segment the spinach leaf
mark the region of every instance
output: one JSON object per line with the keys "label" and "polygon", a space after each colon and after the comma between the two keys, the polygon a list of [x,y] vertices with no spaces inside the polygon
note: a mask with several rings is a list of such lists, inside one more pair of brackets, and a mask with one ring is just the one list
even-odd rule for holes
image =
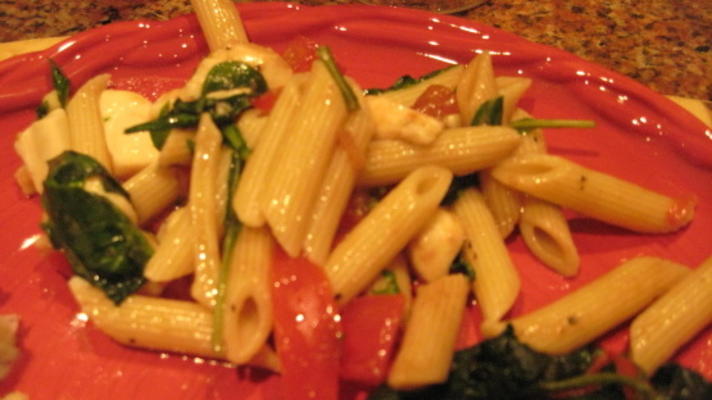
{"label": "spinach leaf", "polygon": [[476,277],[475,272],[471,265],[466,261],[462,252],[460,253],[450,267],[449,272],[451,274],[455,274],[460,273],[466,276],[470,281],[474,281]]}
{"label": "spinach leaf", "polygon": [[88,156],[71,151],[66,151],[50,161],[48,176],[44,183],[44,192],[42,196],[42,204],[48,216],[48,220],[44,226],[54,246],[65,253],[72,266],[74,272],[105,292],[114,303],[119,304],[129,295],[137,290],[145,281],[143,274],[143,266],[152,255],[153,250],[140,230],[119,210],[105,197],[85,190],[84,186],[88,179],[95,178],[99,180],[105,192],[117,194],[128,198],[128,194],[108,173],[100,164]]}
{"label": "spinach leaf", "polygon": [[669,400],[693,400],[712,399],[712,383],[706,381],[702,376],[695,372],[675,364],[665,364],[651,377],[651,383],[663,398]]}
{"label": "spinach leaf", "polygon": [[503,115],[503,96],[498,96],[498,97],[485,101],[476,111],[470,124],[471,126],[488,125],[494,126],[498,125],[502,125]]}
{"label": "spinach leaf", "polygon": [[383,387],[373,393],[368,400],[402,399],[407,400],[433,399],[454,400],[497,400],[540,399],[547,397],[539,388],[538,383],[543,380],[561,379],[582,374],[592,362],[594,352],[590,349],[583,349],[566,356],[549,356],[535,351],[517,340],[510,325],[502,335],[485,341],[473,347],[456,352],[447,381],[442,384],[415,391],[397,391]]}
{"label": "spinach leaf", "polygon": [[[201,98],[191,101],[176,100],[173,104],[165,106],[155,120],[140,124],[126,129],[125,133],[134,133],[144,131],[149,131],[154,145],[158,150],[162,148],[172,128],[187,128],[197,126],[200,116],[203,112],[208,112],[221,130],[226,141],[234,150],[238,150],[242,147],[236,141],[234,131],[223,129],[234,123],[236,119],[242,112],[251,107],[251,99],[267,91],[267,84],[259,71],[245,63],[233,61],[227,61],[216,65],[209,71],[203,84]],[[211,92],[231,90],[245,87],[246,92],[222,98],[210,97]]]}
{"label": "spinach leaf", "polygon": [[366,90],[366,95],[374,95],[392,91],[406,88],[414,85],[434,77],[443,72],[448,70],[454,66],[449,66],[444,68],[432,71],[421,76],[417,78],[415,78],[409,75],[404,75],[397,79],[390,87],[384,88],[371,88]]}
{"label": "spinach leaf", "polygon": [[50,62],[52,79],[54,89],[57,91],[58,98],[62,107],[66,106],[69,96],[70,86],[70,82],[58,65],[54,61],[50,59],[49,62]]}
{"label": "spinach leaf", "polygon": [[441,203],[442,207],[443,206],[451,205],[457,199],[459,192],[469,187],[479,187],[480,183],[478,173],[474,171],[474,173],[466,175],[454,177]]}

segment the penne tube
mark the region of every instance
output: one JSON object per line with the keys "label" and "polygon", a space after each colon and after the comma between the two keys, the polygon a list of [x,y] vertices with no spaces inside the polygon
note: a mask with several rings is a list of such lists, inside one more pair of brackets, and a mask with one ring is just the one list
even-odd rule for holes
{"label": "penne tube", "polygon": [[520,193],[502,184],[491,176],[490,169],[481,171],[478,175],[480,184],[480,189],[489,208],[502,237],[505,238],[511,234],[520,218],[522,210],[522,201]]}
{"label": "penne tube", "polygon": [[694,215],[695,201],[690,199],[668,197],[615,177],[584,167],[560,157],[540,154],[530,154],[507,160],[492,169],[493,176],[505,184],[528,194],[574,210],[584,215],[618,226],[642,233],[662,233],[675,231],[689,223]]}
{"label": "penne tube", "polygon": [[244,167],[233,198],[233,209],[242,223],[251,227],[260,227],[265,223],[261,200],[268,186],[268,177],[285,144],[287,136],[291,131],[292,119],[300,103],[301,92],[300,87],[304,77],[300,75],[291,80],[281,92],[262,130],[260,141],[248,158]]}
{"label": "penne tube", "polygon": [[497,88],[497,95],[503,97],[502,124],[508,124],[512,119],[513,115],[517,109],[517,105],[520,99],[532,84],[532,80],[529,78],[517,77],[498,77],[495,79]]}
{"label": "penne tube", "polygon": [[191,172],[191,183],[188,202],[194,234],[194,255],[195,275],[191,290],[191,294],[196,301],[209,308],[213,308],[217,291],[217,281],[220,262],[220,256],[218,232],[216,184],[216,179],[220,159],[219,155],[222,142],[222,135],[208,114],[202,114],[196,136],[194,160]]}
{"label": "penne tube", "polygon": [[513,129],[505,127],[476,126],[444,130],[430,146],[421,146],[397,140],[376,140],[371,142],[368,149],[365,166],[358,179],[358,186],[381,186],[391,184],[401,180],[416,168],[427,165],[436,165],[449,169],[456,175],[463,175],[492,166],[510,154],[520,144],[521,136]]}
{"label": "penne tube", "polygon": [[483,326],[491,325],[501,320],[512,306],[517,298],[520,290],[520,281],[518,273],[510,258],[505,244],[481,193],[473,188],[462,190],[453,206],[453,210],[459,219],[464,228],[467,240],[463,248],[465,260],[474,271],[473,290],[481,308],[483,319]]}
{"label": "penne tube", "polygon": [[173,300],[137,295],[128,296],[119,306],[115,306],[101,291],[79,277],[74,277],[69,280],[69,288],[82,310],[97,327],[116,341],[125,345],[161,351],[166,351],[217,358],[221,355],[213,351],[210,340],[212,329],[212,314],[199,304],[187,301]]}
{"label": "penne tube", "polygon": [[225,299],[224,333],[226,356],[228,360],[237,364],[243,364],[254,358],[265,346],[272,329],[272,304],[270,294],[270,276],[273,247],[272,239],[268,231],[264,228],[255,228],[243,227],[239,234],[233,251]]}
{"label": "penne tube", "polygon": [[412,308],[411,316],[407,323],[401,344],[386,381],[390,387],[401,390],[406,390],[444,382],[447,378],[454,353],[455,343],[459,333],[461,322],[469,291],[467,278],[460,273],[443,277],[431,283],[419,287]]}
{"label": "penne tube", "polygon": [[339,244],[330,255],[325,266],[325,272],[331,283],[335,295],[340,303],[344,304],[367,287],[435,213],[451,182],[452,174],[446,169],[430,166],[416,170],[384,197],[375,207]]}
{"label": "penne tube", "polygon": [[194,130],[174,128],[170,132],[166,139],[158,157],[159,165],[163,167],[174,166],[190,166],[193,156],[191,144],[192,142],[194,145],[195,134]]}
{"label": "penne tube", "polygon": [[305,255],[309,260],[318,265],[324,265],[331,250],[334,237],[354,186],[359,167],[358,162],[365,158],[365,150],[374,132],[374,127],[370,114],[366,108],[361,108],[358,112],[351,113],[344,126],[344,131],[339,134],[351,141],[351,150],[347,149],[345,145],[338,145],[333,155],[315,202],[303,248]]}
{"label": "penne tube", "polygon": [[334,151],[337,136],[347,115],[344,99],[323,62],[315,62],[298,111],[299,116],[290,127],[292,134],[286,137],[280,157],[273,166],[266,192],[263,198],[263,213],[277,241],[291,257],[296,257],[301,250],[309,226],[311,213],[324,176]]}
{"label": "penne tube", "polygon": [[635,318],[630,327],[630,354],[632,361],[650,376],[679,349],[701,331],[712,323],[712,257],[710,257],[657,300],[641,314]]}
{"label": "penne tube", "polygon": [[519,224],[520,233],[526,245],[539,260],[562,275],[568,277],[573,277],[578,273],[580,261],[578,251],[574,243],[568,224],[559,207],[551,203],[535,198],[527,196],[524,201],[523,209]]}
{"label": "penne tube", "polygon": [[385,91],[385,92],[373,95],[377,97],[383,97],[393,102],[407,106],[412,106],[428,87],[432,85],[441,85],[449,88],[454,89],[461,78],[464,67],[460,65],[455,65],[439,72],[415,84],[399,89]]}
{"label": "penne tube", "polygon": [[234,3],[229,0],[191,0],[191,4],[195,12],[206,40],[211,51],[227,48],[234,44],[245,43],[249,41],[238,11]]}
{"label": "penne tube", "polygon": [[261,110],[254,109],[250,109],[241,114],[237,123],[237,127],[246,143],[248,148],[253,149],[256,147],[261,133],[265,126],[268,120],[268,116],[263,116]]}
{"label": "penne tube", "polygon": [[[606,332],[633,316],[687,275],[690,271],[686,267],[668,260],[651,257],[638,257],[628,261],[586,285],[544,307],[510,321],[519,340],[537,350],[549,354],[566,354],[589,343]],[[602,299],[615,299],[615,303],[608,306],[602,306]]]}
{"label": "penne tube", "polygon": [[407,254],[414,271],[420,279],[426,282],[431,282],[447,275],[453,262],[459,253],[465,240],[465,232],[461,224],[453,213],[440,207],[433,217],[411,241],[407,248]]}
{"label": "penne tube", "polygon": [[156,161],[126,181],[123,185],[124,189],[128,192],[137,215],[139,225],[143,224],[151,219],[175,203],[179,198],[181,194],[181,186],[175,171],[173,169],[160,167]]}
{"label": "penne tube", "polygon": [[461,118],[462,123],[469,126],[476,112],[481,105],[486,101],[497,96],[497,86],[495,79],[491,58],[489,52],[483,52],[472,59],[469,64],[465,67],[460,80],[457,85],[456,92],[456,98]]}
{"label": "penne tube", "polygon": [[[136,295],[129,296],[120,306],[114,305],[101,291],[79,277],[72,277],[68,283],[70,291],[82,310],[97,328],[119,343],[129,346],[158,351],[166,351],[224,360],[224,355],[214,350],[211,341],[211,335],[213,327],[213,317],[211,312],[198,304],[193,302]],[[279,360],[274,351],[268,346],[264,346],[246,363],[279,372],[280,368]]]}
{"label": "penne tube", "polygon": [[104,128],[100,108],[100,96],[110,78],[109,74],[102,74],[91,79],[81,86],[67,104],[66,109],[69,128],[71,149],[90,156],[96,160],[111,173],[113,169],[111,159],[104,135]]}
{"label": "penne tube", "polygon": [[227,210],[229,198],[228,183],[232,162],[233,151],[231,147],[225,146],[221,146],[218,156],[218,159],[215,178],[215,194],[216,200],[215,205],[216,209],[216,221],[218,229],[218,236],[222,238],[224,227],[223,220],[224,222]]}
{"label": "penne tube", "polygon": [[26,196],[30,196],[34,194],[38,193],[35,188],[30,172],[26,165],[22,165],[17,168],[14,174],[14,178],[16,183],[20,189],[22,193]]}
{"label": "penne tube", "polygon": [[144,275],[148,280],[155,282],[167,282],[194,273],[194,256],[195,250],[193,228],[189,207],[183,207],[174,211],[162,225],[159,231],[159,244],[154,253],[145,266]]}

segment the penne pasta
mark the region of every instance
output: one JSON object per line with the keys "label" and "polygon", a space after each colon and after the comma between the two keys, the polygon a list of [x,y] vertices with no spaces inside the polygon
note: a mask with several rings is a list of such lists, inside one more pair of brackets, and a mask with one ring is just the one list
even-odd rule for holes
{"label": "penne pasta", "polygon": [[443,277],[431,283],[419,287],[412,308],[411,316],[407,323],[401,344],[387,379],[389,386],[396,389],[406,390],[443,382],[447,379],[458,333],[469,290],[467,279],[462,273]]}
{"label": "penne pasta", "polygon": [[509,123],[513,118],[513,116],[517,109],[517,105],[520,99],[532,84],[532,80],[529,78],[517,77],[498,77],[495,79],[497,88],[497,95],[503,97],[502,123],[505,124]]}
{"label": "penne pasta", "polygon": [[[565,354],[585,345],[609,330],[633,316],[687,275],[689,271],[686,267],[668,260],[651,257],[638,257],[625,262],[616,268],[588,284],[550,304],[528,314],[516,318],[510,321],[519,340],[537,350],[549,354]],[[601,305],[601,299],[615,299],[615,303],[608,307]]]}
{"label": "penne pasta", "polygon": [[475,279],[473,283],[473,290],[481,308],[483,317],[483,326],[489,326],[501,320],[512,306],[517,298],[520,288],[520,281],[518,273],[510,258],[500,233],[481,193],[472,187],[462,191],[453,205],[453,210],[460,220],[464,228],[467,240],[463,248],[465,260],[475,272]]}
{"label": "penne pasta", "polygon": [[261,134],[268,120],[268,116],[262,115],[262,111],[255,109],[251,109],[244,112],[240,117],[237,123],[238,130],[239,130],[246,143],[248,148],[253,149],[256,147]]}
{"label": "penne pasta", "polygon": [[71,149],[90,156],[96,160],[110,172],[113,170],[111,157],[109,153],[104,135],[104,128],[99,105],[101,92],[105,89],[110,77],[108,74],[102,74],[91,79],[81,86],[67,104],[66,109],[69,128]]}
{"label": "penne pasta", "polygon": [[472,59],[469,64],[465,67],[460,80],[457,85],[456,92],[456,98],[461,118],[463,124],[469,125],[479,107],[486,101],[497,96],[497,86],[492,65],[491,56],[488,52],[483,52]]}
{"label": "penne pasta", "polygon": [[280,154],[287,136],[290,132],[291,122],[300,102],[301,93],[300,88],[304,76],[297,76],[285,86],[275,104],[262,131],[259,144],[250,155],[246,162],[238,185],[233,198],[233,208],[242,223],[251,227],[261,227],[265,221],[262,209],[262,201],[268,186],[268,178],[273,167]]}
{"label": "penne pasta", "polygon": [[430,146],[420,146],[397,140],[380,140],[372,141],[368,149],[365,166],[358,179],[358,185],[365,186],[381,186],[391,184],[401,180],[416,168],[427,165],[436,165],[449,169],[456,175],[463,175],[492,166],[510,154],[517,146],[521,139],[514,129],[506,127],[497,127],[480,126],[449,129],[442,132]]}
{"label": "penne pasta", "polygon": [[632,361],[650,376],[683,345],[712,323],[712,258],[708,258],[695,270],[690,273],[642,313],[633,320],[630,329],[630,354]]}
{"label": "penne pasta", "polygon": [[159,165],[163,167],[176,166],[189,166],[193,158],[192,145],[194,144],[195,136],[195,132],[187,129],[179,129],[175,128],[170,131],[158,156]]}
{"label": "penne pasta", "polygon": [[273,250],[273,241],[268,231],[263,228],[256,228],[243,227],[239,233],[233,251],[224,306],[225,310],[224,324],[225,352],[228,360],[237,364],[245,364],[255,357],[265,345],[272,329],[273,319],[270,292],[270,275]]}
{"label": "penne pasta", "polygon": [[276,239],[289,255],[294,257],[299,254],[309,226],[311,212],[323,178],[333,153],[338,133],[346,116],[346,107],[342,95],[322,62],[315,62],[312,67],[311,76],[302,99],[302,106],[298,109],[299,117],[290,128],[298,134],[286,136],[281,156],[274,165],[263,201],[263,213]]}
{"label": "penne pasta", "polygon": [[162,225],[158,236],[159,244],[154,253],[147,263],[143,275],[149,280],[155,282],[167,282],[191,274],[194,270],[194,257],[195,249],[193,233],[193,226],[191,220],[191,213],[189,207],[182,207],[173,211]]}
{"label": "penne pasta", "polygon": [[[391,191],[375,207],[339,244],[330,255],[325,266],[325,272],[331,283],[335,295],[340,303],[344,304],[364,289],[388,264],[405,246],[410,239],[416,234],[433,215],[449,186],[452,176],[449,171],[438,167],[424,167],[415,171]],[[374,237],[383,238],[375,241]]]}
{"label": "penne pasta", "polygon": [[238,11],[233,2],[229,0],[191,0],[191,4],[198,18],[204,36],[211,51],[227,48],[234,44],[247,43],[248,39]]}
{"label": "penne pasta", "polygon": [[195,275],[191,290],[191,294],[196,301],[209,308],[213,308],[217,291],[217,280],[220,261],[220,253],[218,240],[216,180],[220,158],[219,153],[222,141],[222,136],[208,114],[202,114],[197,132],[193,165],[191,172],[191,184],[188,203],[194,234],[194,255]]}
{"label": "penne pasta", "polygon": [[491,176],[490,169],[481,171],[478,175],[480,184],[480,189],[487,205],[503,238],[508,237],[513,231],[519,221],[522,210],[522,201],[520,193],[502,184]]}
{"label": "penne pasta", "polygon": [[358,111],[350,114],[340,135],[351,142],[347,146],[338,143],[318,193],[305,238],[303,248],[305,255],[309,260],[318,265],[324,265],[330,252],[335,234],[353,189],[358,171],[363,162],[365,150],[374,132],[373,122],[369,112],[364,107]]}
{"label": "penne pasta", "polygon": [[138,224],[143,224],[151,219],[175,203],[181,195],[181,186],[175,171],[170,168],[164,168],[159,166],[156,161],[132,177],[123,184],[124,189],[128,192],[132,203],[137,214]]}
{"label": "penne pasta", "polygon": [[582,166],[557,156],[537,154],[529,154],[505,161],[493,168],[492,174],[497,179],[509,186],[531,195],[574,210],[591,217],[618,226],[642,233],[661,233],[674,231],[688,224],[694,216],[695,200],[668,197],[623,180]]}

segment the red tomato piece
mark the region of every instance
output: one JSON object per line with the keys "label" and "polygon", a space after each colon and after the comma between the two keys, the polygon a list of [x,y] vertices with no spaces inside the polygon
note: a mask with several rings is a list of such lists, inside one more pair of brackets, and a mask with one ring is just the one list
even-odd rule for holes
{"label": "red tomato piece", "polygon": [[313,62],[317,57],[317,52],[318,44],[305,36],[299,35],[290,42],[282,55],[294,72],[306,72],[310,70]]}
{"label": "red tomato piece", "polygon": [[322,269],[303,258],[292,259],[278,248],[272,267],[272,291],[275,326],[275,341],[282,368],[282,380],[283,399],[292,400],[313,399],[338,400],[338,391],[341,327],[340,318],[330,285]]}
{"label": "red tomato piece", "polygon": [[346,380],[352,381],[371,386],[376,386],[385,381],[395,348],[395,344],[399,336],[401,320],[405,303],[402,295],[369,295],[357,298],[348,303],[342,310],[342,321],[344,333],[343,348],[341,363],[341,377]]}
{"label": "red tomato piece", "polygon": [[252,99],[252,105],[255,109],[259,110],[261,115],[266,115],[270,113],[275,104],[280,93],[282,88],[278,88],[276,89],[270,90]]}
{"label": "red tomato piece", "polygon": [[442,85],[435,84],[428,87],[426,89],[418,98],[413,105],[413,109],[431,116],[440,119],[447,115],[458,113],[458,109],[455,96],[454,90]]}

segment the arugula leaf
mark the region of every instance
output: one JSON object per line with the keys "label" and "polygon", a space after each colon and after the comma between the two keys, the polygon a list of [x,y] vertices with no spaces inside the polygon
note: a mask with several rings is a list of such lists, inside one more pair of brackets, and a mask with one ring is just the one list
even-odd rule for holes
{"label": "arugula leaf", "polygon": [[66,106],[69,96],[70,86],[70,82],[61,69],[53,59],[48,59],[51,67],[51,73],[53,85],[54,88],[57,92],[58,98],[62,107]]}
{"label": "arugula leaf", "polygon": [[143,274],[143,266],[152,255],[153,250],[141,231],[117,208],[106,197],[84,190],[84,185],[89,178],[98,178],[105,192],[117,194],[128,198],[128,193],[109,174],[102,166],[89,156],[71,151],[66,151],[50,161],[48,176],[44,183],[44,192],[42,196],[42,204],[48,216],[48,220],[44,226],[54,246],[60,249],[66,254],[74,272],[105,292],[114,303],[119,304],[129,295],[137,290],[145,281]]}
{"label": "arugula leaf", "polygon": [[374,95],[397,90],[406,88],[414,85],[434,77],[443,72],[453,68],[453,66],[447,66],[447,67],[440,69],[435,70],[425,74],[417,78],[415,78],[409,75],[404,75],[398,78],[390,87],[384,88],[371,88],[366,90],[366,95]]}
{"label": "arugula leaf", "polygon": [[359,103],[351,87],[346,80],[335,61],[332,53],[329,47],[325,46],[319,46],[317,50],[317,55],[324,64],[334,80],[342,95],[348,111],[352,112],[358,110],[360,107]]}
{"label": "arugula leaf", "polygon": [[498,96],[498,97],[485,101],[476,111],[470,124],[471,126],[488,125],[494,126],[498,125],[502,125],[503,115],[503,96]]}

